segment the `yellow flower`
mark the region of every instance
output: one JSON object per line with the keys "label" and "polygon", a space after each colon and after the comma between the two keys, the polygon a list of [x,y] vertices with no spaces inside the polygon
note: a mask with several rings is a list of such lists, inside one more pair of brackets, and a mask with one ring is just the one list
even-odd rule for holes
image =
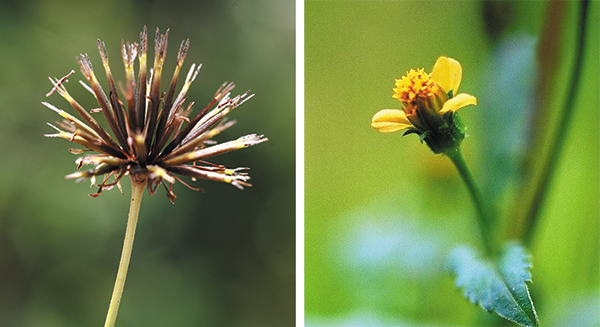
{"label": "yellow flower", "polygon": [[[398,99],[402,104],[402,109],[383,109],[376,113],[372,119],[371,126],[382,133],[389,133],[407,130],[405,134],[416,133],[437,153],[445,151],[447,147],[456,147],[464,137],[457,118],[456,111],[466,106],[477,104],[477,99],[472,95],[458,92],[462,77],[462,69],[460,63],[454,59],[442,56],[438,58],[430,74],[421,69],[412,69],[400,79],[396,79],[393,98]],[[442,148],[437,147],[441,141]],[[439,138],[450,138],[448,141]]]}

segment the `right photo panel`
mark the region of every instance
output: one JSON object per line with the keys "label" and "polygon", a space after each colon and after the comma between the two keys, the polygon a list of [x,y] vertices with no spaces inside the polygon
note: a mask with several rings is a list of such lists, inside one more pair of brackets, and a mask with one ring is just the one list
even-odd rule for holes
{"label": "right photo panel", "polygon": [[308,1],[304,6],[305,123],[305,326],[600,326],[599,222],[600,218],[600,132],[599,1]]}

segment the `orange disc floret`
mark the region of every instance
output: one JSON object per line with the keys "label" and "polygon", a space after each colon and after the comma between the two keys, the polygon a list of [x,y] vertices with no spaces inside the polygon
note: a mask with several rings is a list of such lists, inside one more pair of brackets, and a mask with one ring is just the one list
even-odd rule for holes
{"label": "orange disc floret", "polygon": [[417,97],[426,98],[434,95],[438,88],[437,84],[431,79],[430,74],[427,73],[422,69],[415,70],[411,69],[408,73],[401,78],[395,80],[395,85],[393,98],[397,99],[405,104],[413,103]]}

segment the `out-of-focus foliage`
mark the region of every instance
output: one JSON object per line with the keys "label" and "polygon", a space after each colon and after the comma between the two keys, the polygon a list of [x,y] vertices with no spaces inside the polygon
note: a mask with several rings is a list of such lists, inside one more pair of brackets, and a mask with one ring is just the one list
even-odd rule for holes
{"label": "out-of-focus foliage", "polygon": [[74,57],[81,53],[89,54],[101,84],[107,85],[95,40],[105,41],[116,80],[124,80],[120,51],[121,40],[138,41],[141,28],[148,25],[152,57],[154,28],[170,29],[168,53],[164,70],[168,80],[174,68],[179,43],[189,37],[191,45],[183,69],[186,73],[192,63],[202,63],[204,67],[188,93],[188,101],[195,101],[195,113],[209,102],[217,88],[225,81],[236,81],[235,95],[250,89],[256,96],[229,115],[239,123],[214,139],[225,141],[250,133],[264,134],[271,140],[263,145],[220,156],[219,162],[231,166],[250,167],[253,187],[240,191],[229,185],[206,181],[192,182],[206,192],[195,192],[178,183],[174,189],[178,197],[172,206],[161,189],[153,196],[144,195],[130,269],[117,323],[124,326],[284,326],[293,324],[295,311],[295,148],[295,13],[293,1],[73,1],[55,0],[51,1],[0,1],[0,151],[0,326],[80,326],[101,325],[106,314],[122,246],[129,200],[130,181],[123,179],[124,196],[116,189],[104,192],[96,200],[86,195],[97,191],[86,182],[79,184],[64,180],[64,176],[74,171],[76,156],[66,151],[76,145],[63,140],[43,138],[43,134],[54,132],[46,124],[59,118],[39,102],[47,101],[74,114],[68,103],[55,94],[48,101],[44,95],[52,88],[47,76],[62,77],[72,69],[76,70],[66,87],[85,108],[94,108],[94,98],[76,82],[82,77]]}
{"label": "out-of-focus foliage", "polygon": [[[400,103],[391,97],[395,80],[412,68],[430,69],[438,56],[445,55],[457,59],[463,66],[462,91],[478,97],[478,105],[459,112],[467,130],[463,151],[488,201],[495,204],[498,215],[504,219],[513,211],[524,157],[531,137],[530,127],[537,74],[538,44],[550,2],[458,1],[307,1],[305,7],[305,143],[305,202],[305,288],[306,321],[311,326],[483,325],[497,322],[495,317],[468,303],[454,287],[452,278],[443,272],[442,263],[449,250],[459,243],[478,244],[474,209],[462,182],[448,158],[434,155],[412,135],[378,133],[369,126],[372,115],[382,108],[399,108]],[[549,194],[531,245],[533,283],[530,288],[541,325],[562,326],[597,326],[600,322],[599,312],[590,309],[599,305],[599,109],[599,10],[597,1],[591,2],[586,53],[579,96],[572,106],[574,116]],[[550,117],[547,134],[556,127],[556,112],[562,107],[571,73],[579,2],[567,2],[556,69],[549,81],[551,92],[541,113]]]}

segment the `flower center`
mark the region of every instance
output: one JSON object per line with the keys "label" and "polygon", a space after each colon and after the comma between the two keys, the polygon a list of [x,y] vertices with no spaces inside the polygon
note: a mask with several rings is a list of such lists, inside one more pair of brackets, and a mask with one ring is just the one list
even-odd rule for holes
{"label": "flower center", "polygon": [[411,104],[415,104],[418,98],[425,99],[432,97],[439,89],[438,85],[431,79],[430,74],[427,73],[422,69],[415,70],[411,69],[408,73],[401,78],[395,80],[395,85],[393,98],[397,99],[406,105]]}

